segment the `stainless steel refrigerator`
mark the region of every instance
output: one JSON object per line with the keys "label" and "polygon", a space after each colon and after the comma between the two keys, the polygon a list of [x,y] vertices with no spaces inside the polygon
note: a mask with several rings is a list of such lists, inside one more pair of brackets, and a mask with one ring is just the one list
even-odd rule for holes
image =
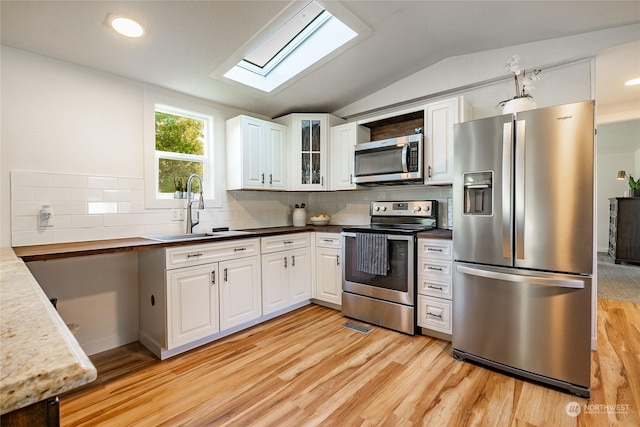
{"label": "stainless steel refrigerator", "polygon": [[453,355],[458,359],[468,359],[514,374],[565,389],[580,396],[589,397],[591,353],[591,297],[593,268],[594,188],[594,102],[590,101],[521,112],[458,124],[454,130],[454,200]]}

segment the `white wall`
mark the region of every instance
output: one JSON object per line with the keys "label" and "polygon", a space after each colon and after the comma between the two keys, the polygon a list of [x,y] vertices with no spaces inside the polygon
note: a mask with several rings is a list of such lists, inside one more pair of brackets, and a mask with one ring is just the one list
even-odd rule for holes
{"label": "white wall", "polygon": [[[528,70],[532,68],[543,68],[542,81],[538,82],[534,95],[539,105],[551,105],[545,100],[540,98],[545,90],[551,97],[555,94],[545,89],[548,80],[545,76],[545,70],[557,64],[565,63],[595,56],[599,52],[610,47],[638,40],[640,24],[532,43],[507,47],[493,50],[447,58],[383,89],[338,110],[334,114],[349,118],[362,115],[368,112],[383,109],[390,105],[406,102],[416,99],[434,96],[478,84],[482,82],[491,83],[497,80],[507,80],[503,65],[514,55],[519,55],[523,66]],[[551,91],[570,89],[573,84],[583,84],[581,76],[569,76],[564,82],[565,87],[551,86]],[[503,92],[500,97],[493,97],[496,103],[505,98],[513,96],[513,92]],[[510,84],[504,87],[508,90],[512,85]]]}
{"label": "white wall", "polygon": [[640,150],[640,119],[603,124],[598,126],[597,143],[598,147],[597,152],[597,246],[598,252],[606,252],[608,248],[609,208],[609,197],[624,197],[629,188],[627,180],[617,180],[617,172],[623,170],[636,178],[640,178],[640,169],[638,161]]}

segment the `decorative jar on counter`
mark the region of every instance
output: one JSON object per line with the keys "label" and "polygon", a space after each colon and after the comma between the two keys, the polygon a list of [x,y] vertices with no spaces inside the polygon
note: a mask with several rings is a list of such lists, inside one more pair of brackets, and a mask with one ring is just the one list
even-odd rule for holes
{"label": "decorative jar on counter", "polygon": [[295,208],[293,212],[293,226],[298,227],[302,227],[306,226],[306,209],[304,208]]}

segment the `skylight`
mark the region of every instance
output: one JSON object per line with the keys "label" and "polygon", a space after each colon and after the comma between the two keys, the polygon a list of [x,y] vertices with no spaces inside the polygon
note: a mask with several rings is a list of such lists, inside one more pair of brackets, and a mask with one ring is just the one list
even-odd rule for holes
{"label": "skylight", "polygon": [[313,0],[293,17],[278,28],[253,50],[223,75],[226,77],[266,92],[271,91],[339,48],[358,35],[357,33]]}

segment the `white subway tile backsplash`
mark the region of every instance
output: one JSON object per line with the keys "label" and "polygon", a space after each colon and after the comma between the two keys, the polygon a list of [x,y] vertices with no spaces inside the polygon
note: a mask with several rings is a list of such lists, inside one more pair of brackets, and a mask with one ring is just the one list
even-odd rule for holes
{"label": "white subway tile backsplash", "polygon": [[76,228],[82,228],[101,227],[104,225],[103,220],[103,216],[99,215],[92,215],[89,214],[85,215],[71,215],[71,227]]}
{"label": "white subway tile backsplash", "polygon": [[118,188],[118,178],[110,177],[99,177],[91,176],[87,178],[88,188],[116,189]]}
{"label": "white subway tile backsplash", "polygon": [[119,190],[103,189],[103,200],[106,202],[128,202],[132,201],[132,190]]}
{"label": "white subway tile backsplash", "polygon": [[87,202],[87,214],[108,214],[117,213],[117,202]]}
{"label": "white subway tile backsplash", "polygon": [[35,188],[33,195],[33,200],[37,201],[41,201],[46,204],[49,204],[53,202],[64,202],[72,200],[72,190],[67,188],[59,188],[52,187],[48,188]]}
{"label": "white subway tile backsplash", "polygon": [[72,189],[72,201],[96,202],[103,201],[103,189],[90,189],[84,188],[86,189]]}
{"label": "white subway tile backsplash", "polygon": [[[172,209],[145,209],[144,182],[143,178],[94,176],[52,173],[11,171],[12,245],[16,246],[84,240],[97,240],[165,234],[184,233],[185,222],[172,220]],[[415,185],[415,187],[375,188],[352,191],[319,193],[238,191],[224,192],[222,209],[208,207],[199,213],[201,223],[195,227],[195,231],[206,231],[214,227],[227,227],[236,229],[290,225],[292,208],[297,203],[306,203],[308,215],[326,213],[332,216],[332,223],[343,224],[368,224],[370,202],[375,200],[434,199],[442,200],[441,213],[446,224],[446,199],[451,196],[451,189],[446,187],[436,188]],[[43,204],[52,204],[54,211],[54,228],[38,228],[37,215]]]}
{"label": "white subway tile backsplash", "polygon": [[67,202],[57,202],[53,203],[54,215],[65,214],[87,214],[87,204],[82,202],[75,202],[69,201]]}

